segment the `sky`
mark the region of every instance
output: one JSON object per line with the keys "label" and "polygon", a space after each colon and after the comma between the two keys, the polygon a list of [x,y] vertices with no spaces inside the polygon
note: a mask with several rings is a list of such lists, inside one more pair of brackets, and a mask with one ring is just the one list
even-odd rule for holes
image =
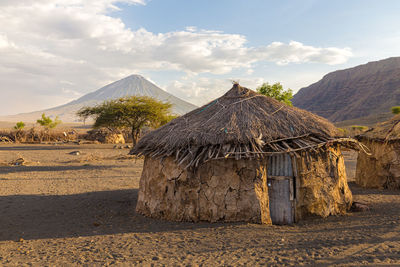
{"label": "sky", "polygon": [[202,105],[228,91],[234,81],[239,81],[242,85],[253,89],[265,82],[273,83],[279,82],[286,88],[292,88],[294,92],[319,80],[327,73],[390,57],[400,56],[400,1],[344,0],[284,0],[278,1],[256,0],[28,0],[0,0],[0,116],[39,110],[64,104],[109,83],[133,74],[140,74],[168,92],[197,105]]}

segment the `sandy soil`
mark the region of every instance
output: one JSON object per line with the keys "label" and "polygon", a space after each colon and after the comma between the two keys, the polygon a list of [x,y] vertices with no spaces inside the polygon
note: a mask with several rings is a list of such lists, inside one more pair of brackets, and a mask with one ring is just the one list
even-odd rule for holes
{"label": "sandy soil", "polygon": [[[57,266],[80,265],[98,266],[114,264],[118,266],[137,265],[145,266],[174,265],[192,266],[281,265],[383,265],[387,266],[400,265],[400,191],[365,190],[351,184],[355,200],[370,205],[370,210],[327,219],[311,218],[291,226],[267,226],[243,223],[181,223],[161,221],[146,218],[135,213],[135,208],[142,161],[126,156],[128,149],[113,149],[113,145],[62,145],[58,146],[44,145],[20,145],[0,144],[0,266]],[[21,157],[25,158],[27,166],[9,166],[9,162],[14,162]],[[81,155],[72,155],[68,153],[79,150]]]}

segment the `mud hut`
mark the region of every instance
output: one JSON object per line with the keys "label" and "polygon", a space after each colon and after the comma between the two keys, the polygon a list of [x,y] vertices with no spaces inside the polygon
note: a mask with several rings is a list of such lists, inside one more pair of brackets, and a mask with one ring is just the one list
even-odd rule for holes
{"label": "mud hut", "polygon": [[388,121],[382,123],[360,135],[356,137],[360,142],[369,148],[371,156],[364,153],[359,153],[357,162],[355,182],[361,186],[369,188],[392,189],[400,189],[400,115],[397,115]]}
{"label": "mud hut", "polygon": [[97,129],[89,130],[85,138],[85,139],[99,142],[109,144],[125,144],[125,139],[123,134],[118,130],[113,130],[106,128],[101,128]]}
{"label": "mud hut", "polygon": [[331,215],[344,214],[352,205],[352,195],[347,183],[343,158],[341,152],[341,145],[355,146],[355,140],[334,138],[337,133],[335,127],[325,119],[303,110],[289,106],[234,83],[234,87],[221,97],[187,114],[144,136],[132,150],[130,154],[143,155],[145,159],[140,185],[137,207],[138,213],[155,218],[178,221],[244,221],[268,224],[289,224],[295,222],[308,215],[316,215],[324,217]]}

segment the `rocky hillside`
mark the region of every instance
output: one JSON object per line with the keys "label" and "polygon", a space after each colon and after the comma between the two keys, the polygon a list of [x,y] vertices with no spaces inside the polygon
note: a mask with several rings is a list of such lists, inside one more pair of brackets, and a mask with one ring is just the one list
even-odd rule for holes
{"label": "rocky hillside", "polygon": [[52,117],[58,116],[64,122],[74,122],[78,121],[76,113],[79,109],[85,106],[92,106],[96,104],[101,103],[106,100],[115,99],[128,96],[150,96],[162,101],[169,101],[172,105],[172,112],[178,115],[182,115],[196,108],[196,106],[172,95],[161,89],[140,75],[132,75],[105,86],[91,93],[84,95],[78,99],[61,106],[45,110],[8,116],[4,117],[0,117],[0,121],[16,121],[35,122],[41,115],[43,113]]}
{"label": "rocky hillside", "polygon": [[294,105],[312,112],[324,117],[334,122],[349,120],[390,112],[390,108],[396,105],[400,105],[400,56],[383,60],[372,62],[352,68],[333,72],[326,75],[319,81],[307,87],[303,88],[294,96],[293,101]]}

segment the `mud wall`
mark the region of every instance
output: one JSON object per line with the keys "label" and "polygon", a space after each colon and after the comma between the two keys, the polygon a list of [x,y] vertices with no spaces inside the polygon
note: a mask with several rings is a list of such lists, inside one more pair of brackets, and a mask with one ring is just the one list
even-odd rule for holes
{"label": "mud wall", "polygon": [[367,140],[361,141],[370,149],[371,155],[360,152],[357,159],[356,176],[355,178],[358,185],[369,188],[390,189],[400,189],[400,143],[386,143]]}
{"label": "mud wall", "polygon": [[239,160],[231,159],[217,160],[203,164],[194,172],[184,170],[175,163],[174,158],[170,157],[162,161],[146,157],[140,183],[137,211],[142,214],[151,217],[177,221],[208,221],[212,222],[223,221],[244,221],[271,224],[269,211],[268,192],[266,180],[266,164],[251,160]]}
{"label": "mud wall", "polygon": [[330,147],[326,150],[320,150],[317,152],[302,153],[300,158],[296,159],[297,174],[296,181],[296,221],[310,215],[315,215],[323,217],[334,215],[345,214],[352,204],[352,194],[348,186],[343,157],[339,146]]}
{"label": "mud wall", "polygon": [[103,143],[114,144],[125,144],[125,139],[123,134],[122,133],[114,132],[106,128],[101,128],[99,129],[94,129],[90,131],[89,130],[84,139],[96,141]]}
{"label": "mud wall", "polygon": [[[136,209],[140,213],[150,217],[176,221],[208,221],[212,222],[223,221],[244,221],[271,224],[266,171],[266,161],[242,160],[228,159],[211,161],[201,165],[196,171],[188,171],[183,169],[175,163],[174,158],[170,157],[162,161],[146,157],[140,183],[139,195]],[[344,160],[339,147],[334,147],[324,151],[309,153],[302,153],[301,157],[296,159],[295,165],[297,169],[296,184],[296,221],[310,215],[324,216],[344,214],[352,205],[352,195],[347,183]]]}

